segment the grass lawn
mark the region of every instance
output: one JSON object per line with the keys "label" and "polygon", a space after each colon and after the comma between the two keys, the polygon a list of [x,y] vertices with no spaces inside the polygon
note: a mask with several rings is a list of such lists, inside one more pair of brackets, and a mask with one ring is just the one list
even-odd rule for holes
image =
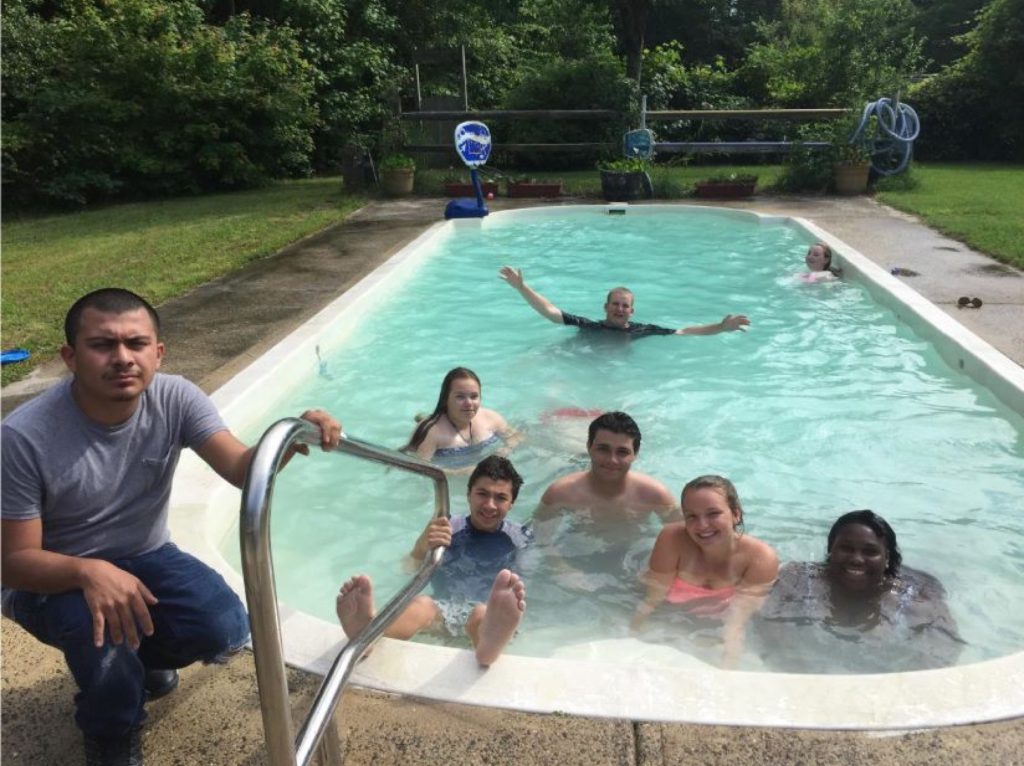
{"label": "grass lawn", "polygon": [[917,163],[912,171],[918,185],[913,189],[885,189],[886,183],[876,193],[876,198],[886,204],[919,217],[930,226],[1006,263],[1024,268],[1024,165],[970,163]]}
{"label": "grass lawn", "polygon": [[26,347],[34,354],[31,360],[3,368],[3,384],[23,377],[34,365],[56,352],[63,341],[62,318],[75,299],[95,288],[112,285],[128,288],[159,304],[190,289],[276,251],[287,244],[343,219],[367,200],[342,193],[340,177],[280,182],[259,190],[111,206],[83,212],[18,219],[6,215],[3,224],[2,296],[2,348]]}

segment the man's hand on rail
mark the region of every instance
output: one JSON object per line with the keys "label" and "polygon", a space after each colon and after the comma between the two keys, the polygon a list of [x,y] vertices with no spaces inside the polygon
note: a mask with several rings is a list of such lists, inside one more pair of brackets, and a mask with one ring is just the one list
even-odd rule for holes
{"label": "man's hand on rail", "polygon": [[[305,411],[300,417],[317,426],[321,433],[321,448],[326,451],[332,449],[338,445],[342,431],[342,424],[327,412],[319,409]],[[308,450],[303,453],[308,454]]]}
{"label": "man's hand on rail", "polygon": [[[342,424],[327,412],[319,409],[305,411],[300,417],[305,420],[315,425],[320,429],[321,447],[325,452],[338,446],[342,431]],[[296,453],[304,455],[309,455],[309,447],[304,444],[293,444],[289,448],[281,462],[282,469]]]}

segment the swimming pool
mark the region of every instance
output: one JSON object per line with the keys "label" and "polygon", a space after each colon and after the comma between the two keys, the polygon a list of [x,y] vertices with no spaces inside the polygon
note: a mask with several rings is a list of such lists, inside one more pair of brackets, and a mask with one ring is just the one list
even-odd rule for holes
{"label": "swimming pool", "polygon": [[[482,375],[485,403],[531,431],[529,442],[543,443],[538,416],[552,406],[622,407],[636,415],[646,435],[637,467],[662,479],[675,490],[691,476],[713,469],[735,478],[747,508],[749,530],[777,545],[783,558],[817,559],[827,524],[843,509],[871,506],[893,520],[909,563],[934,571],[934,545],[912,533],[915,507],[890,511],[889,498],[901,488],[933,505],[952,491],[946,482],[931,490],[896,456],[908,448],[879,449],[894,424],[922,419],[940,421],[931,434],[947,434],[949,411],[966,407],[973,419],[985,411],[1009,411],[984,389],[942,391],[938,404],[921,405],[921,381],[950,375],[938,357],[920,359],[922,341],[907,329],[868,332],[868,339],[851,333],[849,316],[865,309],[887,315],[856,286],[800,286],[780,277],[780,263],[795,271],[810,235],[802,227],[737,213],[714,214],[703,229],[728,228],[735,253],[752,248],[746,230],[777,229],[771,255],[752,265],[740,263],[729,250],[688,235],[685,251],[708,259],[697,267],[708,276],[725,270],[731,310],[745,310],[755,319],[752,333],[711,338],[651,338],[627,347],[597,347],[536,317],[494,273],[508,259],[501,230],[521,226],[547,249],[533,263],[518,257],[532,284],[568,311],[598,315],[604,288],[624,281],[638,293],[638,320],[678,325],[718,319],[725,310],[701,303],[711,286],[682,273],[678,263],[648,286],[637,286],[637,260],[620,258],[619,269],[592,266],[593,246],[560,238],[566,209],[539,214],[501,214],[479,225],[437,227],[384,270],[416,275],[405,283],[424,288],[423,298],[411,298],[400,280],[387,280],[379,273],[341,303],[405,306],[394,321],[376,313],[370,326],[318,317],[303,339],[275,352],[282,359],[292,356],[285,378],[293,375],[297,363],[320,374],[282,409],[290,413],[336,389],[350,396],[365,388],[370,398],[352,407],[336,406],[351,433],[382,443],[401,444],[412,425],[411,414],[431,406],[443,371],[456,364],[469,364]],[[429,507],[429,490],[378,475],[360,497],[359,514],[331,508],[339,486],[348,487],[343,466],[325,471],[288,470],[279,485],[278,498],[287,496],[286,479],[305,489],[323,484],[328,499],[305,501],[302,514],[275,514],[275,558],[281,593],[293,604],[309,600],[314,613],[330,616],[330,595],[345,575],[366,568],[381,581],[426,517],[405,511],[417,503]],[[869,395],[865,413],[848,413],[850,394],[876,391],[878,382],[857,362],[860,378],[851,386],[839,370],[820,375],[829,360],[822,338],[833,356],[845,359],[860,345],[870,342],[875,366],[897,376],[895,411]],[[640,646],[613,633],[557,653],[581,657],[644,655],[653,665],[683,662],[684,654],[659,647]],[[550,479],[571,467],[538,447],[539,455],[513,455],[536,498]],[[401,375],[374,376],[371,365],[355,361],[361,352],[376,357],[376,342],[421,350],[419,358],[401,357]],[[774,399],[755,389],[751,363],[788,370],[802,382],[809,372],[820,374],[811,384],[782,386]],[[572,642],[562,633],[527,624],[510,651],[543,654]],[[456,277],[437,271],[425,252],[455,229],[472,235],[456,254]],[[585,356],[605,367],[600,386],[560,385],[572,360]],[[448,311],[437,337],[403,320],[411,308],[435,301]],[[687,438],[681,446],[677,428],[653,408],[666,397],[687,403]],[[847,417],[863,425],[853,433],[859,450],[834,443],[842,462],[820,450],[821,439],[835,439]],[[577,212],[594,225],[620,227],[627,220],[652,215],[655,209],[631,208],[628,216],[611,219],[599,207]],[[370,517],[386,531],[372,543],[340,533],[348,513],[361,528]],[[442,340],[482,335],[492,354],[454,352]],[[326,541],[345,553],[326,565],[314,562],[308,550]],[[853,465],[872,473],[879,485],[874,496],[855,486]],[[796,318],[758,320],[769,302],[794,310]],[[781,471],[765,459],[795,444],[793,463]],[[308,535],[292,546],[280,542],[279,530],[293,525]],[[338,327],[356,335],[338,358],[327,349],[339,341]],[[992,438],[1013,458],[1014,435],[1002,427]],[[749,412],[749,400],[772,398],[772,417]],[[721,433],[741,431],[755,448],[741,449],[721,438]],[[642,228],[612,252],[639,250],[646,235]],[[489,335],[489,328],[511,325],[519,336],[510,341]],[[526,517],[533,506],[525,488],[514,517]],[[940,572],[954,601],[959,588],[954,575]],[[774,518],[787,524],[774,540],[766,523]],[[801,477],[821,474],[825,488],[808,487]],[[224,396],[244,396],[244,382],[227,386]],[[394,393],[397,377],[411,382],[410,393]],[[486,245],[504,250],[489,253],[472,239],[486,233]],[[961,353],[966,365],[977,365],[984,355]],[[483,317],[467,329],[467,306]],[[977,470],[992,470],[992,456],[981,456]],[[919,452],[932,439],[917,435],[912,449]],[[957,436],[939,454],[957,455]],[[446,651],[437,647],[407,647],[407,652]],[[769,421],[779,421],[779,436],[766,432]],[[794,345],[804,354],[798,360],[785,355]],[[311,347],[319,343],[323,365],[319,366]],[[647,381],[668,380],[668,393]],[[650,216],[646,228],[663,228],[659,220]],[[993,656],[1020,646],[989,648]],[[693,375],[708,363],[715,374]],[[898,303],[898,311],[915,313],[917,308]],[[970,523],[957,531],[972,540]],[[847,268],[857,271],[862,264],[852,257]],[[530,395],[525,402],[514,397],[525,388]],[[286,578],[297,584],[289,598]],[[584,246],[585,256],[565,257]],[[737,401],[719,398],[728,389]],[[461,491],[452,494],[456,511]],[[817,511],[813,524],[801,524]]]}

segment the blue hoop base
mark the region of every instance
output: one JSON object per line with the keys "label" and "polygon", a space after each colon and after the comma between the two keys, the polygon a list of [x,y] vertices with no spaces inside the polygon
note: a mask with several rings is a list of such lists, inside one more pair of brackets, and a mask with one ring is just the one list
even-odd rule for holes
{"label": "blue hoop base", "polygon": [[481,218],[487,216],[489,212],[488,208],[484,205],[480,205],[477,200],[469,198],[451,200],[446,206],[444,216],[446,220],[452,219]]}

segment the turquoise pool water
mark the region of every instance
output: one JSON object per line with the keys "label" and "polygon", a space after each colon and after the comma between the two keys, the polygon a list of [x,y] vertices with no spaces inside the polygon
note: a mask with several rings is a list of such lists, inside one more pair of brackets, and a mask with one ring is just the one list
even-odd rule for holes
{"label": "turquoise pool water", "polygon": [[[799,228],[714,212],[693,210],[612,217],[598,209],[525,219],[494,217],[481,228],[462,226],[413,275],[356,322],[350,341],[322,360],[310,359],[310,380],[274,410],[289,413],[315,402],[340,414],[351,435],[397,448],[409,437],[415,413],[432,409],[443,374],[457,364],[472,367],[484,382],[483,400],[528,435],[511,457],[527,481],[511,518],[526,522],[546,485],[562,474],[585,467],[584,423],[555,429],[543,424],[543,413],[561,407],[624,409],[636,418],[645,436],[636,469],[657,477],[675,491],[698,473],[721,473],[734,479],[745,505],[748,531],[774,545],[783,560],[821,560],[829,524],[845,510],[870,507],[887,518],[897,531],[906,564],[935,574],[944,584],[965,641],[961,663],[1002,655],[1024,648],[1024,619],[1006,605],[1019,603],[1023,589],[1024,423],[989,393],[946,365],[936,352],[854,284],[798,284],[807,235]],[[339,456],[325,471],[323,461],[297,462],[282,475],[275,494],[274,555],[280,597],[295,607],[331,620],[337,584],[354,572],[371,573],[383,599],[406,580],[399,563],[432,511],[431,487],[422,480]],[[609,572],[594,593],[581,593],[547,578],[541,550],[524,561],[530,608],[511,652],[544,656],[565,645],[625,635],[635,573],[642,567],[658,530],[653,523],[611,538],[565,528],[560,542],[581,559],[606,561]],[[729,311],[749,314],[751,331],[704,338],[656,337],[630,343],[582,334],[541,320],[496,274],[505,262],[524,268],[528,282],[566,311],[599,318],[606,289],[624,283],[637,294],[635,320],[677,326],[715,321]],[[700,628],[679,645],[700,656],[716,638]],[[453,513],[464,509],[465,476],[452,479]],[[744,664],[761,667],[753,650]]]}

